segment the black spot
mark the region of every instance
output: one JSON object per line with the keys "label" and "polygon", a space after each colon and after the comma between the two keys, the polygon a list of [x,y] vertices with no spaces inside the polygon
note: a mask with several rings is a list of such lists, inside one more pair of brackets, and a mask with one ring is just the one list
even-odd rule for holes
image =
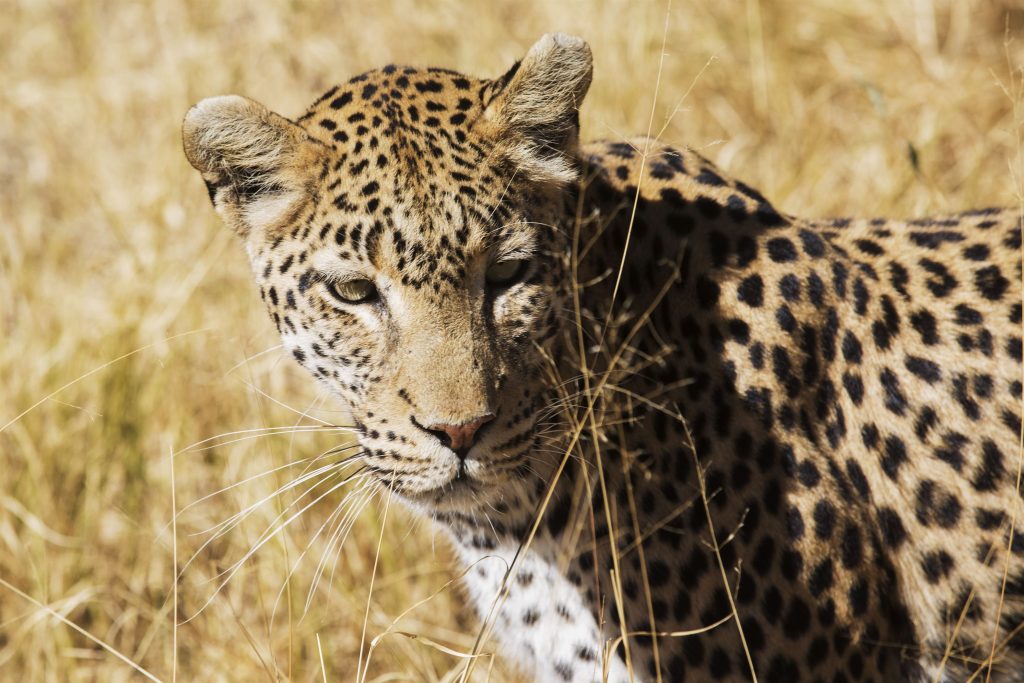
{"label": "black spot", "polygon": [[797,252],[795,247],[789,239],[780,237],[768,240],[767,246],[769,256],[773,262],[782,263],[793,261],[797,258]]}
{"label": "black spot", "polygon": [[[687,203],[680,193],[674,188],[661,188],[660,195],[661,200],[670,205],[679,208],[685,207]],[[629,156],[632,156],[632,149],[626,144],[626,148],[629,152]],[[620,154],[619,156],[624,156]]]}
{"label": "black spot", "polygon": [[942,502],[935,507],[935,520],[937,524],[943,528],[953,528],[959,521],[959,516],[961,516],[961,502],[954,496],[950,494],[943,497]]}
{"label": "black spot", "polygon": [[727,654],[720,648],[715,648],[712,652],[708,664],[708,669],[713,679],[720,680],[730,675],[732,667],[731,662]]}
{"label": "black spot", "polygon": [[941,373],[938,364],[930,360],[914,356],[908,356],[905,360],[905,365],[910,372],[931,384],[933,384],[941,379]]}
{"label": "black spot", "polygon": [[817,486],[821,479],[820,473],[817,467],[811,460],[808,459],[801,462],[797,470],[797,479],[805,486],[809,488],[813,488]]}
{"label": "black spot", "polygon": [[953,559],[945,550],[940,550],[925,554],[922,559],[921,564],[925,576],[929,583],[935,584],[948,575],[956,564]]}
{"label": "black spot", "polygon": [[919,265],[925,270],[934,276],[926,279],[926,285],[935,297],[942,298],[948,295],[958,284],[956,279],[949,272],[945,265],[930,259],[925,258],[919,260]]}
{"label": "black spot", "polygon": [[784,299],[790,302],[796,302],[800,300],[801,292],[800,280],[794,274],[787,274],[780,279],[779,286],[779,290]]}
{"label": "black spot", "polygon": [[875,321],[872,325],[872,331],[875,344],[880,350],[886,350],[890,347],[892,335],[887,326],[881,321]]}
{"label": "black spot", "polygon": [[1009,286],[1009,282],[1002,274],[997,266],[993,265],[975,271],[975,285],[979,292],[986,298],[993,301],[1001,299]]}
{"label": "black spot", "polygon": [[830,539],[835,525],[835,507],[829,500],[822,498],[816,504],[813,512],[814,528],[814,532],[817,538],[824,540]]}
{"label": "black spot", "polygon": [[758,222],[762,225],[768,227],[776,227],[787,224],[787,220],[781,215],[769,204],[763,203],[758,205],[756,212]]}
{"label": "black spot", "polygon": [[783,618],[783,629],[786,636],[791,639],[797,639],[809,630],[811,622],[811,611],[805,602],[798,597],[793,597]]}
{"label": "black spot", "polygon": [[653,177],[662,180],[668,180],[673,179],[676,173],[674,169],[667,164],[659,162],[651,163],[650,172]]}
{"label": "black spot", "polygon": [[960,405],[966,416],[975,421],[981,418],[980,407],[970,394],[967,375],[961,373],[954,376],[953,381],[953,393],[954,397]]}
{"label": "black spot", "polygon": [[889,548],[894,550],[899,548],[907,538],[907,534],[901,519],[898,513],[890,507],[883,507],[879,509],[877,517],[879,527],[883,541]]}
{"label": "black spot", "polygon": [[698,638],[687,638],[683,640],[683,653],[688,664],[692,667],[697,667],[703,664],[705,657],[705,648],[702,639]]}
{"label": "black spot", "polygon": [[416,83],[415,86],[418,91],[422,93],[431,92],[440,92],[443,88],[441,83],[435,80],[427,80],[427,81]]}
{"label": "black spot", "polygon": [[712,230],[707,233],[709,250],[713,267],[719,268],[725,265],[729,252],[730,247],[728,238],[723,234],[716,230]]}
{"label": "black spot", "polygon": [[906,287],[909,282],[909,274],[905,267],[898,263],[892,262],[889,267],[890,271],[890,281],[898,293],[905,299],[909,299]]}
{"label": "black spot", "polygon": [[694,202],[699,212],[705,217],[712,220],[718,217],[721,212],[721,205],[711,198],[701,196]]}
{"label": "black spot", "polygon": [[750,331],[749,326],[744,320],[733,318],[727,324],[727,328],[730,334],[738,343],[746,345],[749,341],[749,337]]}
{"label": "black spot", "polygon": [[869,423],[862,426],[861,432],[863,445],[869,449],[874,449],[878,444],[880,436],[878,428],[872,423]]}
{"label": "black spot", "polygon": [[845,529],[840,540],[840,558],[843,565],[847,569],[852,569],[858,567],[863,559],[863,546],[859,527],[854,523],[849,523]]}
{"label": "black spot", "polygon": [[848,594],[851,610],[856,617],[862,615],[867,611],[869,600],[869,588],[867,583],[864,579],[860,579],[850,587]]}
{"label": "black spot", "polygon": [[976,471],[972,484],[977,491],[991,491],[995,490],[1005,474],[1005,470],[1002,453],[996,444],[991,439],[985,439],[982,443],[982,461]]}
{"label": "black spot", "polygon": [[926,248],[935,249],[939,248],[943,243],[950,242],[962,242],[965,238],[962,233],[950,231],[936,231],[932,232],[911,232],[910,237],[911,241],[918,245]]}
{"label": "black spot", "polygon": [[573,668],[568,664],[564,662],[555,662],[553,667],[556,674],[562,681],[571,681],[573,677]]}
{"label": "black spot", "polygon": [[890,479],[896,481],[900,467],[908,460],[904,443],[901,439],[895,436],[890,436],[885,439],[884,454],[881,461],[881,467]]}
{"label": "black spot", "polygon": [[803,556],[798,552],[786,549],[782,554],[780,562],[780,567],[783,577],[792,582],[798,579],[803,568]]}
{"label": "black spot", "polygon": [[983,261],[988,259],[990,254],[989,247],[983,244],[975,244],[965,248],[963,251],[965,258],[974,261]]}
{"label": "black spot", "polygon": [[726,184],[722,177],[709,169],[705,168],[696,176],[695,180],[699,183],[711,186],[723,186]]}
{"label": "black spot", "polygon": [[837,297],[844,300],[846,296],[846,286],[848,275],[848,271],[845,265],[838,261],[832,263],[833,279],[833,287]]}
{"label": "black spot", "polygon": [[757,342],[750,346],[749,355],[750,361],[753,367],[759,370],[764,367],[764,348],[762,342]]}
{"label": "black spot", "polygon": [[1007,354],[1009,355],[1018,362],[1022,360],[1022,341],[1020,336],[1012,336],[1007,340],[1006,347]]}
{"label": "black spot", "polygon": [[770,570],[774,559],[775,551],[775,544],[770,536],[764,536],[755,550],[751,563],[755,572],[761,576],[765,576]]}
{"label": "black spot", "polygon": [[863,382],[860,376],[854,373],[846,372],[843,376],[843,384],[846,391],[853,403],[859,406],[863,400],[864,390]]}
{"label": "black spot", "polygon": [[943,437],[943,444],[935,449],[934,454],[936,457],[951,466],[955,471],[961,472],[965,459],[962,448],[970,442],[964,435],[957,432],[946,432]]}
{"label": "black spot", "polygon": [[805,525],[800,511],[795,507],[789,507],[786,512],[786,522],[788,534],[792,540],[798,540],[803,537],[805,530]]}
{"label": "black spot", "polygon": [[811,302],[814,306],[821,307],[824,301],[824,284],[818,275],[812,271],[808,278],[808,291]]}
{"label": "black spot", "polygon": [[[771,586],[766,590],[761,602],[761,610],[767,622],[773,625],[777,623],[782,611],[783,605],[783,599],[778,587]],[[699,642],[700,639],[695,638],[683,640],[693,640]]]}
{"label": "black spot", "polygon": [[648,579],[652,587],[657,587],[666,583],[669,577],[670,573],[668,565],[664,562],[660,560],[653,560],[648,565]]}
{"label": "black spot", "polygon": [[933,345],[938,344],[940,340],[936,331],[937,325],[935,317],[928,311],[922,309],[912,314],[910,318],[911,324],[921,337],[922,341],[925,345]]}
{"label": "black spot", "polygon": [[905,414],[907,406],[906,400],[901,388],[898,377],[888,368],[884,368],[880,374],[880,379],[885,395],[884,404],[887,409],[897,415],[901,416]]}
{"label": "black spot", "polygon": [[853,288],[855,311],[859,315],[864,315],[867,310],[867,306],[869,295],[862,278],[858,276],[854,281]]}
{"label": "black spot", "polygon": [[334,99],[330,104],[331,108],[336,109],[336,110],[341,108],[352,101],[352,92],[346,92]]}
{"label": "black spot", "polygon": [[854,488],[860,496],[862,500],[867,500],[870,495],[870,486],[864,473],[859,464],[852,459],[848,459],[846,463],[847,475]]}
{"label": "black spot", "polygon": [[[628,159],[633,157],[635,153],[633,147],[626,143],[622,142],[618,142],[607,145],[609,153],[619,157]],[[664,189],[663,191],[663,199],[664,197]]]}
{"label": "black spot", "polygon": [[801,680],[800,670],[796,662],[791,658],[785,655],[778,654],[773,658],[769,664],[766,676],[764,677],[765,683],[790,683]]}
{"label": "black spot", "polygon": [[755,274],[747,277],[740,284],[737,289],[737,298],[751,307],[757,308],[761,306],[763,302],[763,282],[760,276]]}
{"label": "black spot", "polygon": [[797,320],[787,305],[783,305],[778,308],[776,312],[776,320],[780,328],[784,331],[788,333],[794,332],[797,326]]}
{"label": "black spot", "polygon": [[983,323],[983,317],[980,312],[964,304],[960,304],[955,307],[957,325],[977,325]]}
{"label": "black spot", "polygon": [[758,243],[749,235],[740,235],[736,241],[736,249],[737,265],[744,268],[756,259],[758,250]]}
{"label": "black spot", "polygon": [[813,596],[817,597],[832,587],[834,582],[834,564],[831,558],[827,557],[812,569],[808,578],[808,588]]}
{"label": "black spot", "polygon": [[988,531],[994,530],[1002,526],[1006,518],[1006,514],[999,510],[995,510],[980,508],[975,511],[975,520],[977,525],[981,530]]}
{"label": "black spot", "polygon": [[879,256],[885,253],[884,251],[878,243],[868,239],[859,239],[855,241],[855,243],[859,250],[866,254],[873,256]]}
{"label": "black spot", "polygon": [[696,290],[698,303],[702,309],[710,309],[717,303],[720,292],[720,288],[717,283],[702,275],[696,279]]}
{"label": "black spot", "polygon": [[845,334],[842,344],[842,351],[845,360],[852,363],[860,363],[862,359],[862,348],[860,343],[856,336],[848,330]]}
{"label": "black spot", "polygon": [[987,399],[991,396],[994,384],[991,376],[986,374],[974,375],[972,382],[974,393],[980,398]]}
{"label": "black spot", "polygon": [[825,251],[825,243],[818,235],[808,230],[800,230],[799,235],[801,240],[804,253],[813,258],[818,258],[824,255]]}

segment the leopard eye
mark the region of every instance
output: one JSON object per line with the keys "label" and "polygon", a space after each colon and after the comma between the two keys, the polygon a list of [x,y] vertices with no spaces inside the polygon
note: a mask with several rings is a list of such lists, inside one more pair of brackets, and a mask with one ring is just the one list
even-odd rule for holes
{"label": "leopard eye", "polygon": [[367,279],[354,279],[343,281],[332,281],[327,283],[327,288],[331,295],[343,302],[349,304],[357,304],[368,303],[376,300],[378,295],[377,290],[373,283]]}
{"label": "leopard eye", "polygon": [[513,259],[509,260],[499,261],[491,265],[488,269],[485,277],[488,284],[494,286],[506,286],[510,285],[523,277],[529,264],[528,260],[522,259]]}

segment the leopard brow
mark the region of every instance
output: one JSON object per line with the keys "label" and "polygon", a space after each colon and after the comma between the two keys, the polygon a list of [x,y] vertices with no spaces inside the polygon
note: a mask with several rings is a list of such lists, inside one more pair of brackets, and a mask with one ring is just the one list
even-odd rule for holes
{"label": "leopard brow", "polygon": [[312,280],[317,282],[339,284],[359,280],[373,280],[367,274],[354,271],[346,271],[330,269],[318,269],[313,272]]}
{"label": "leopard brow", "polygon": [[533,236],[522,231],[507,233],[496,238],[493,246],[494,260],[499,261],[521,258],[528,259],[536,255],[538,246]]}
{"label": "leopard brow", "polygon": [[528,260],[534,257],[537,252],[536,246],[531,244],[527,246],[517,247],[510,249],[497,249],[494,261],[499,262],[513,260]]}

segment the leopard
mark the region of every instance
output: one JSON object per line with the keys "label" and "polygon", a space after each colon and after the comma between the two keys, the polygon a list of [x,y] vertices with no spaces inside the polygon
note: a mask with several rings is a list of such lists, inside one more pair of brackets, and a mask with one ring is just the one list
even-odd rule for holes
{"label": "leopard", "polygon": [[237,94],[203,99],[183,119],[184,152],[204,179],[213,207],[244,244],[260,295],[287,352],[350,411],[361,466],[379,489],[443,532],[463,569],[464,594],[481,623],[475,653],[494,647],[518,674],[535,681],[762,681],[767,682],[1024,681],[1024,539],[1021,535],[1022,266],[1020,209],[988,208],[927,218],[805,219],[779,210],[762,194],[693,150],[648,137],[582,142],[579,111],[592,79],[592,50],[581,37],[548,33],[503,75],[485,80],[447,69],[387,65],[331,88],[293,121]]}

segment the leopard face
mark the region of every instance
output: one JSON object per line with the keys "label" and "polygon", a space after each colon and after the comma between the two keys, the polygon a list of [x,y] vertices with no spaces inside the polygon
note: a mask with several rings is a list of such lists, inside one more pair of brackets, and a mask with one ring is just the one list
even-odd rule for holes
{"label": "leopard face", "polygon": [[494,80],[473,79],[453,72],[388,66],[362,75],[326,93],[295,123],[237,95],[205,100],[189,111],[185,124],[185,147],[190,160],[203,174],[218,213],[243,237],[261,295],[286,347],[296,360],[350,407],[366,467],[403,497],[431,509],[467,511],[514,494],[518,483],[544,475],[548,465],[530,454],[543,427],[536,419],[552,385],[546,373],[564,304],[568,237],[558,224],[570,183],[575,179],[576,109],[590,82],[590,53],[583,42],[557,35],[541,42],[506,74]]}

